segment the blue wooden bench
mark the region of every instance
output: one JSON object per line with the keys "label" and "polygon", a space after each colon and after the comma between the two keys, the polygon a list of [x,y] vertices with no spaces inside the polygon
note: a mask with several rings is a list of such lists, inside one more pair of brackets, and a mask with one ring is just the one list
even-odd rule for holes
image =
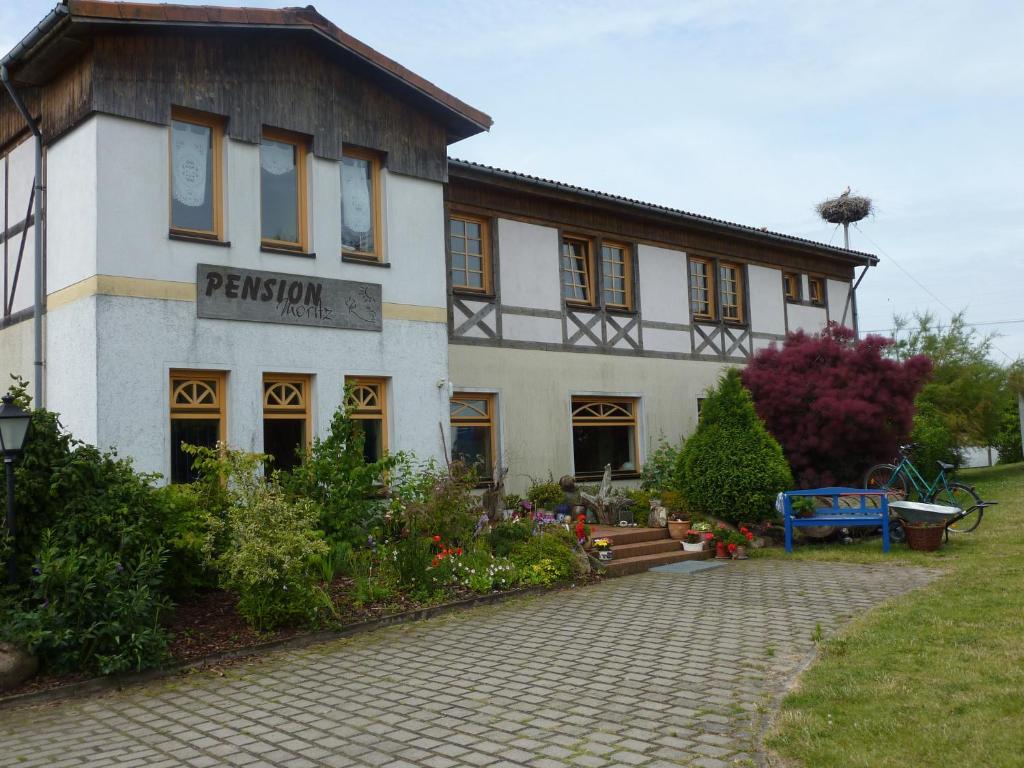
{"label": "blue wooden bench", "polygon": [[[822,488],[788,491],[783,494],[786,552],[792,552],[794,529],[802,527],[850,527],[865,526],[882,527],[883,552],[889,552],[890,546],[888,497],[885,491],[878,491],[843,487]],[[828,506],[816,506],[813,516],[797,518],[791,502],[798,497],[827,498],[831,501]],[[858,498],[857,506],[840,506],[840,498]],[[869,499],[877,499],[872,506],[868,504]]]}

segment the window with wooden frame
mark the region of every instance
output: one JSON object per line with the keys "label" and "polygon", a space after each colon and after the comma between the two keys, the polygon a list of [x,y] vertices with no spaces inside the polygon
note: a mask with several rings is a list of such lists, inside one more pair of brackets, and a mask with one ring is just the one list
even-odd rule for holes
{"label": "window with wooden frame", "polygon": [[601,246],[601,264],[602,300],[604,305],[614,309],[631,310],[633,305],[633,284],[631,250],[626,246],[613,243],[603,242]]}
{"label": "window with wooden frame", "polygon": [[381,241],[381,196],[380,174],[381,162],[379,153],[369,150],[345,147],[341,163],[342,229],[342,249],[344,255],[376,261],[383,261]]}
{"label": "window with wooden frame", "polygon": [[172,483],[189,483],[198,479],[194,469],[194,457],[182,450],[182,443],[210,448],[215,448],[219,442],[226,442],[226,376],[225,372],[209,371],[171,370],[170,375],[170,434],[171,438],[170,477]]}
{"label": "window with wooden frame", "polygon": [[691,312],[694,319],[713,320],[715,316],[715,294],[713,266],[711,260],[689,257],[690,298]]}
{"label": "window with wooden frame", "polygon": [[783,283],[785,300],[797,303],[800,299],[800,275],[796,273],[783,273]]}
{"label": "window with wooden frame", "polygon": [[594,299],[592,245],[589,240],[572,237],[564,237],[561,244],[560,275],[563,297],[568,303],[593,305]]}
{"label": "window with wooden frame", "polygon": [[820,306],[824,306],[825,302],[825,283],[824,278],[812,276],[808,278],[809,295],[809,299],[812,304]]}
{"label": "window with wooden frame", "polygon": [[304,252],[308,248],[307,187],[306,158],[308,149],[308,140],[300,135],[264,127],[260,149],[261,238],[264,246]]}
{"label": "window with wooden frame", "polygon": [[606,465],[611,464],[613,477],[631,476],[637,474],[639,463],[637,449],[637,400],[633,398],[593,397],[572,397],[572,433],[575,476],[580,479],[596,479],[602,476]]}
{"label": "window with wooden frame", "polygon": [[209,239],[223,239],[223,155],[224,118],[180,107],[172,107],[169,141],[169,204],[170,230],[174,233]]}
{"label": "window with wooden frame", "polygon": [[725,322],[742,323],[744,319],[743,302],[742,268],[736,264],[720,263],[719,268],[719,296],[721,316]]}
{"label": "window with wooden frame", "polygon": [[460,461],[475,471],[477,479],[483,482],[489,481],[493,476],[495,460],[498,454],[497,443],[497,426],[495,408],[495,398],[494,394],[466,393],[454,393],[450,401],[450,417],[451,447],[452,459]]}
{"label": "window with wooden frame", "polygon": [[449,219],[449,251],[451,262],[450,273],[453,291],[468,292],[487,294],[491,293],[491,272],[488,222],[484,219],[453,213]]}
{"label": "window with wooden frame", "polygon": [[300,463],[300,452],[310,445],[312,434],[312,416],[310,404],[311,377],[307,375],[285,374],[263,374],[263,452],[275,458],[267,470],[276,469],[291,470]]}
{"label": "window with wooden frame", "polygon": [[387,378],[345,377],[346,389],[351,389],[347,399],[351,417],[362,429],[364,437],[364,456],[367,462],[376,462],[383,458],[388,448]]}

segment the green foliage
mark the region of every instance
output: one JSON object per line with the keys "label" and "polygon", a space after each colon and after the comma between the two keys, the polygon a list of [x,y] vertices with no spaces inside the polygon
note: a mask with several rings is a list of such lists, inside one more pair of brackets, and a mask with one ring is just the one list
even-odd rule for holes
{"label": "green foliage", "polygon": [[50,530],[44,532],[39,553],[39,563],[30,581],[28,594],[21,607],[10,616],[4,630],[9,639],[39,655],[49,669],[56,672],[93,671],[106,674],[145,669],[160,664],[166,657],[167,635],[160,623],[161,616],[171,608],[170,601],[161,594],[162,570],[165,556],[162,551],[143,547],[126,557],[83,544],[68,546]]}
{"label": "green foliage", "polygon": [[925,478],[930,481],[938,472],[937,461],[944,461],[958,466],[962,460],[958,438],[951,427],[949,420],[939,413],[933,405],[922,402],[919,397],[917,408],[913,420],[912,441],[920,445],[913,454],[912,459]]}
{"label": "green foliage", "polygon": [[458,462],[453,462],[448,468],[440,467],[433,461],[416,468],[407,467],[391,481],[391,515],[400,534],[408,538],[440,536],[447,546],[466,546],[472,540],[479,515],[479,501],[472,491],[475,486],[475,475]]}
{"label": "green foliage", "polygon": [[381,549],[380,555],[382,567],[393,571],[392,579],[401,589],[417,599],[426,600],[433,596],[442,586],[448,576],[431,565],[435,555],[435,546],[432,540],[424,536],[409,536]]}
{"label": "green foliage", "polygon": [[918,395],[916,400],[917,410],[930,410],[929,419],[941,419],[956,448],[991,445],[997,440],[1008,387],[1006,370],[990,359],[993,336],[983,336],[965,323],[964,312],[954,315],[947,326],[938,325],[934,316],[928,313],[914,315],[913,324],[904,318],[895,318],[898,340],[893,350],[901,359],[920,353],[930,357],[934,366],[931,378]]}
{"label": "green foliage", "polygon": [[779,492],[792,487],[793,479],[778,442],[768,433],[755,411],[751,397],[741,383],[739,372],[732,368],[721,379],[717,387],[705,400],[697,429],[687,441],[677,461],[676,483],[688,507],[699,513],[735,522],[763,520],[775,516],[774,501]]}
{"label": "green foliage", "polygon": [[533,586],[547,586],[563,580],[562,572],[558,564],[548,558],[543,558],[521,569],[520,573],[523,583]]}
{"label": "green foliage", "polygon": [[498,557],[507,557],[517,545],[530,539],[532,535],[531,527],[528,522],[520,521],[501,522],[493,527],[488,536],[488,541],[492,552]]}
{"label": "green foliage", "polygon": [[633,501],[629,509],[632,514],[634,523],[639,526],[646,527],[650,513],[650,503],[654,495],[653,491],[642,489],[626,489],[625,494]]}
{"label": "green foliage", "polygon": [[[158,621],[169,607],[164,579],[166,526],[171,514],[166,497],[153,487],[154,476],[135,473],[130,462],[77,440],[63,429],[56,414],[35,408],[26,447],[15,467],[18,529],[15,553],[19,588],[10,593],[0,628],[0,636],[38,652],[43,669],[107,672],[146,668],[158,664],[165,657],[167,638]],[[21,407],[30,407],[25,382],[16,378],[11,391]]]}
{"label": "green foliage", "polygon": [[451,577],[454,583],[470,589],[478,594],[486,594],[498,589],[508,589],[515,585],[518,578],[515,564],[509,559],[492,555],[486,548],[478,547],[453,560],[451,564]]}
{"label": "green foliage", "polygon": [[[521,574],[528,580],[527,574],[531,567],[543,561],[547,561],[555,576],[554,580],[563,581],[571,579],[577,572],[577,562],[571,546],[564,536],[553,530],[535,536],[515,547],[512,552],[511,559]],[[550,567],[545,566],[545,571]]]}
{"label": "green foliage", "polygon": [[527,497],[534,507],[553,511],[558,505],[563,503],[565,495],[557,481],[556,482],[550,474],[548,480],[539,480],[531,479],[531,485],[528,490]]}
{"label": "green foliage", "polygon": [[[208,542],[213,532],[214,522],[218,515],[222,520],[227,505],[216,506],[209,503],[198,484],[174,484],[157,490],[164,497],[167,513],[164,526],[168,556],[165,568],[165,582],[172,595],[179,597],[198,591],[211,589],[217,586],[217,574],[208,554]],[[215,487],[223,493],[223,485],[218,482]]]}
{"label": "green foliage", "polygon": [[670,443],[662,437],[657,447],[649,454],[641,472],[641,486],[643,490],[655,492],[672,487],[676,464],[683,445],[682,441],[677,445]]}
{"label": "green foliage", "polygon": [[1022,433],[1021,416],[1016,393],[1011,393],[1007,400],[1001,418],[1000,429],[993,445],[999,452],[999,464],[1006,464],[1024,461],[1024,453],[1022,453]]}
{"label": "green foliage", "polygon": [[311,448],[303,453],[301,463],[289,472],[278,472],[274,475],[290,499],[308,499],[314,503],[318,512],[320,528],[330,542],[346,542],[354,546],[364,545],[371,534],[380,538],[381,512],[380,491],[384,486],[387,475],[406,459],[402,454],[392,454],[377,462],[367,464],[364,453],[364,432],[358,421],[351,416],[350,396],[352,389],[350,385],[345,391],[342,402],[333,415],[328,435],[322,439],[315,437]]}
{"label": "green foliage", "polygon": [[353,602],[358,607],[389,600],[399,591],[393,568],[382,567],[376,553],[370,550],[360,550],[353,552],[349,565],[353,579]]}
{"label": "green foliage", "polygon": [[523,499],[521,495],[512,493],[513,494],[506,494],[503,498],[503,508],[507,509],[520,510]]}
{"label": "green foliage", "polygon": [[195,466],[204,478],[219,478],[228,502],[224,517],[211,516],[206,550],[216,566],[221,586],[239,595],[238,611],[255,629],[266,630],[289,624],[314,624],[323,613],[332,610],[332,603],[316,582],[315,559],[327,556],[329,548],[316,528],[318,517],[317,507],[307,499],[289,499],[275,481],[266,479],[260,470],[266,456],[225,448],[211,449],[188,446],[187,450],[196,456]]}

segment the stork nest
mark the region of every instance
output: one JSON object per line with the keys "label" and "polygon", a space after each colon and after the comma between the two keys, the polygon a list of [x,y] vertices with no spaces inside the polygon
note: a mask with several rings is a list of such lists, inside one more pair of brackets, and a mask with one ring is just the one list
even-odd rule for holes
{"label": "stork nest", "polygon": [[849,195],[825,200],[816,206],[817,213],[827,222],[837,224],[849,224],[862,220],[872,213],[872,200],[868,197]]}

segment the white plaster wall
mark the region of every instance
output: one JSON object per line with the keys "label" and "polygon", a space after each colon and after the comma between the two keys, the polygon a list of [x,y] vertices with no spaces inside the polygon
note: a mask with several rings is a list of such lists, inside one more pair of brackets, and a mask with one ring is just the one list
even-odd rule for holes
{"label": "white plaster wall", "polygon": [[225,139],[226,237],[230,247],[168,239],[168,128],[109,116],[97,116],[98,152],[102,159],[98,173],[98,274],[187,282],[195,282],[197,263],[213,263],[238,267],[381,283],[384,302],[445,307],[443,185],[386,172],[382,174],[385,257],[391,268],[353,264],[341,261],[340,174],[339,163],[308,156],[310,246],[316,258],[261,252],[260,243],[259,147]]}
{"label": "white plaster wall", "polygon": [[[62,289],[97,273],[97,128],[100,118],[92,116],[46,149],[47,196],[46,266],[47,294]],[[118,185],[134,188],[131,179],[118,179]]]}
{"label": "white plaster wall", "polygon": [[[62,423],[75,437],[105,447],[99,439],[97,412],[97,297],[93,296],[48,311],[46,315],[45,336],[45,396],[47,408],[60,414]],[[124,360],[116,373],[125,386],[131,386],[133,369],[124,366],[131,361]],[[136,422],[134,429],[139,430],[142,426]],[[131,333],[132,329],[128,327],[125,332]]]}
{"label": "white plaster wall", "polygon": [[641,461],[663,436],[673,442],[692,432],[696,425],[696,398],[713,386],[727,365],[710,362],[466,346],[454,344],[449,347],[451,378],[455,389],[472,388],[500,391],[505,452],[510,468],[508,490],[521,493],[529,484],[531,477],[546,477],[549,471],[556,477],[572,472],[570,397],[575,393],[638,395],[641,399]]}
{"label": "white plaster wall", "polygon": [[262,450],[262,375],[268,371],[312,374],[316,432],[325,435],[333,410],[339,405],[345,375],[389,376],[390,448],[412,451],[422,458],[443,456],[438,424],[448,424],[447,335],[445,324],[386,320],[380,333],[216,320],[196,319],[194,303],[98,296],[98,409],[100,445],[116,445],[122,454],[133,456],[139,469],[168,474],[170,450],[168,373],[171,368],[228,370],[228,436],[230,445],[254,451]]}
{"label": "white plaster wall", "polygon": [[[6,158],[0,155],[0,166],[6,166],[6,172],[0,172],[0,216],[3,216],[4,194],[6,189],[6,221],[9,228],[26,219],[26,213],[31,213],[29,206],[34,178],[34,159],[35,139],[25,139],[6,153]],[[34,302],[34,263],[35,229],[34,225],[25,232],[20,232],[0,247],[7,250],[7,277],[6,284],[14,289],[11,310],[15,312],[32,307]],[[18,267],[18,252],[22,253],[20,271]],[[14,283],[15,274],[19,275],[18,282]],[[0,230],[5,219],[0,218]]]}
{"label": "white plaster wall", "polygon": [[34,355],[33,334],[33,323],[29,318],[6,328],[0,329],[0,394],[6,392],[10,382],[9,374],[19,375],[29,382],[33,381],[33,359]]}
{"label": "white plaster wall", "polygon": [[[826,297],[830,321],[841,323],[849,327],[853,327],[853,317],[852,302],[847,308],[846,304],[851,283],[827,278],[826,285]],[[846,312],[845,322],[843,316],[844,308]]]}
{"label": "white plaster wall", "polygon": [[747,277],[749,286],[750,322],[752,331],[766,333],[785,334],[786,324],[782,278],[781,270],[752,264],[747,266]]}
{"label": "white plaster wall", "polygon": [[560,246],[557,229],[500,218],[497,222],[498,233],[502,303],[510,305],[561,311],[562,307],[559,272],[559,254]]}
{"label": "white plaster wall", "polygon": [[788,323],[790,332],[802,329],[808,333],[817,333],[825,328],[827,320],[826,308],[796,304],[788,304]]}
{"label": "white plaster wall", "polygon": [[688,287],[686,269],[686,256],[684,252],[640,244],[638,248],[639,272],[640,306],[644,320],[685,324],[689,323]]}
{"label": "white plaster wall", "polygon": [[689,332],[649,328],[643,328],[643,348],[648,351],[679,353],[688,353],[692,350]]}
{"label": "white plaster wall", "polygon": [[560,319],[502,313],[502,337],[511,340],[533,341],[544,343],[562,343],[562,324]]}

